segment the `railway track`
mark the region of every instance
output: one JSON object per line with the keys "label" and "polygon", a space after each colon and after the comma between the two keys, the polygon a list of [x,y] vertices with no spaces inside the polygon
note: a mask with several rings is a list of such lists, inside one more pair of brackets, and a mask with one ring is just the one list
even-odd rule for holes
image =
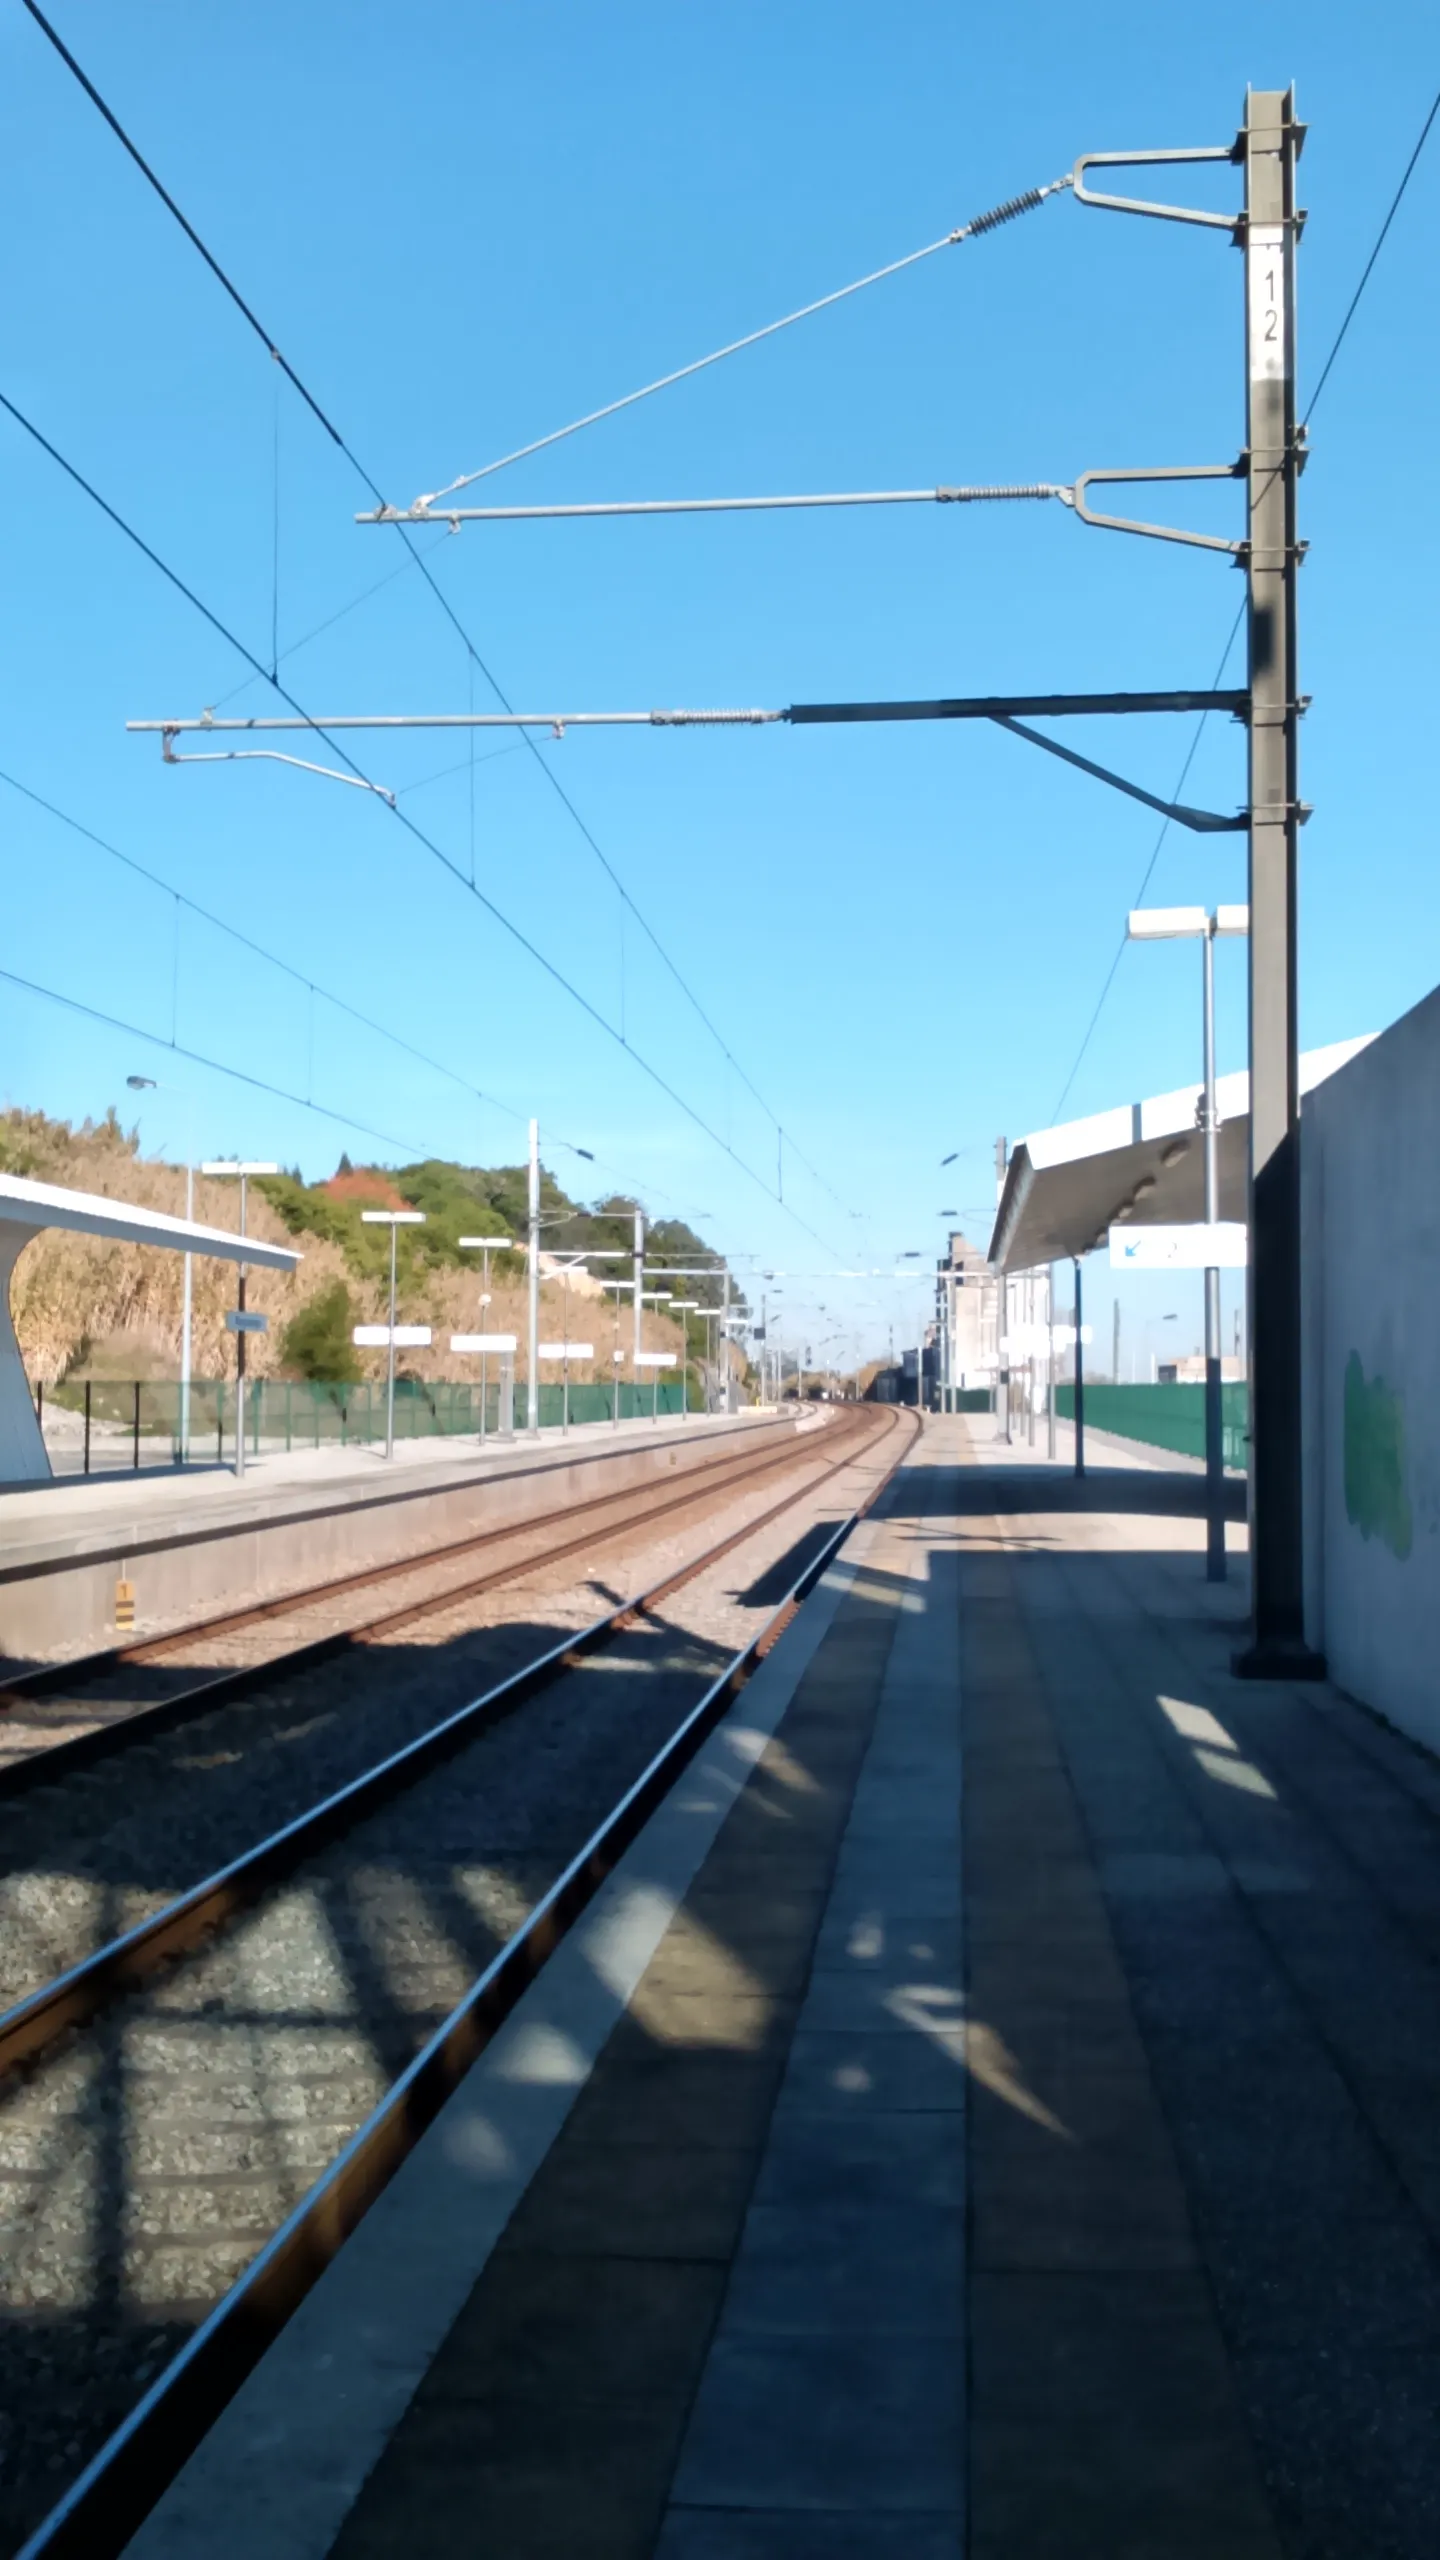
{"label": "railway track", "polygon": [[[405,1743],[21,2002],[0,2022],[0,2183],[12,2208],[11,2309],[0,2338],[0,2396],[12,2433],[0,2450],[0,2546],[10,2550],[75,2471],[84,2475],[26,2547],[37,2554],[115,2549],[459,2076],[744,1678],[844,1529],[793,1573],[795,1520],[848,1472],[845,1527],[902,1455],[908,1429],[889,1417],[828,1449],[822,1472]],[[717,1591],[716,1567],[741,1549],[762,1574],[747,1594]],[[755,1599],[768,1567],[792,1584],[777,1607]],[[93,2477],[83,2467],[118,2421],[121,2435]]]}
{"label": "railway track", "polygon": [[[721,1494],[813,1461],[809,1433],[785,1426],[785,1440],[699,1464],[663,1481],[599,1494],[519,1521],[503,1523],[417,1554],[341,1575],[136,1641],[105,1648],[66,1663],[37,1665],[0,1685],[0,1801],[144,1742],[235,1697],[250,1696],[284,1678],[501,1587],[533,1570],[588,1552],[599,1543],[711,1503]],[[381,1609],[369,1605],[367,1596],[384,1588],[392,1594]],[[833,1427],[852,1439],[860,1426],[847,1417]]]}

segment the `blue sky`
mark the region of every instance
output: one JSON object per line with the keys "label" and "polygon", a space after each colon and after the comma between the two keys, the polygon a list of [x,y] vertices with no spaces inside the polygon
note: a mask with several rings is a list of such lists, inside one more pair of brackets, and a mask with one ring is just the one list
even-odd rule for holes
{"label": "blue sky", "polygon": [[[735,1152],[708,1139],[373,799],[272,765],[169,771],[124,720],[274,697],[3,417],[7,487],[0,769],[286,958],[296,978],[246,954],[1,784],[7,969],[155,1033],[142,1043],[16,989],[0,988],[0,1096],[73,1116],[121,1102],[128,1071],[165,1077],[191,1098],[147,1097],[146,1144],[275,1155],[318,1175],[351,1154],[516,1160],[533,1109],[561,1179],[620,1181],[693,1216],[722,1244],[803,1274],[938,1243],[942,1206],[985,1235],[994,1141],[1069,1115],[1183,1081],[1199,1047],[1193,951],[1129,952],[1072,1077],[1157,821],[1001,733],[949,727],[570,736],[539,750],[769,1108],[759,1106],[638,929],[529,751],[428,737],[365,740],[366,767],[571,979]],[[843,5],[397,8],[391,0],[56,4],[59,28],[371,473],[402,502],[1068,169],[1080,150],[1229,140],[1246,87],[1295,80],[1304,117],[1301,400],[1337,327],[1436,85],[1434,34],[1417,11],[1262,5],[1236,24],[1194,7],[972,11]],[[1095,532],[1040,507],[479,528],[433,537],[435,575],[513,703],[550,709],[1211,682],[1240,596],[1225,559]],[[502,476],[495,498],[574,499],[1069,478],[1090,466],[1228,459],[1242,441],[1240,262],[1224,237],[1083,211],[1066,196],[991,238],[957,249]],[[1,385],[263,658],[399,567],[398,537],[352,523],[366,496],[19,7],[0,15],[0,214],[8,238]],[[1302,1032],[1306,1046],[1384,1025],[1434,983],[1437,939],[1428,783],[1439,506],[1411,422],[1434,417],[1437,147],[1422,161],[1319,411],[1303,491],[1302,679],[1306,690]],[[464,649],[408,568],[282,665],[308,711],[465,709],[472,699]],[[789,1284],[787,1322],[818,1335],[821,1302],[873,1346],[913,1334],[917,1290]],[[1157,902],[1244,896],[1242,841],[1168,835],[1146,894]],[[1191,723],[1094,724],[1081,744],[1163,793],[1174,785]],[[1186,797],[1230,808],[1244,793],[1240,732],[1209,724]],[[166,1053],[169,1039],[325,1103],[354,1129]],[[1243,1063],[1243,955],[1220,953],[1221,1066]],[[453,1071],[450,1081],[307,992],[329,988]],[[774,1113],[821,1181],[787,1150],[778,1205]]]}

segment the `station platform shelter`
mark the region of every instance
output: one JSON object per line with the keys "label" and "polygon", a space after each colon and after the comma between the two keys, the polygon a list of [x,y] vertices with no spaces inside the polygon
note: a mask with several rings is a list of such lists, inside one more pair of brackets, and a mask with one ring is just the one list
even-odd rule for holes
{"label": "station platform shelter", "polygon": [[1097,1448],[1083,1483],[969,1417],[929,1421],[887,1495],[134,2541],[139,2560],[367,2560],[429,2550],[551,2560],[1418,2560],[1440,2548],[1440,1767],[1332,1688],[1233,1682],[1226,1666],[1245,1605],[1243,1487],[1234,1487],[1230,1583],[1206,1585],[1200,1479]]}

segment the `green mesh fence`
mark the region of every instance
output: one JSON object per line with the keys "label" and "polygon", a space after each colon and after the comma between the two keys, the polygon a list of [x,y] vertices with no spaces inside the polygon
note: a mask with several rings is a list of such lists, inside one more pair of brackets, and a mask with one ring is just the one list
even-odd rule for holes
{"label": "green mesh fence", "polygon": [[[88,1461],[92,1471],[122,1465],[149,1467],[174,1463],[180,1455],[183,1397],[179,1381],[95,1381],[36,1391],[41,1423],[67,1471]],[[386,1387],[384,1381],[347,1385],[265,1379],[249,1381],[246,1399],[246,1450],[285,1450],[383,1443],[386,1433]],[[538,1399],[540,1428],[678,1415],[683,1405],[679,1379],[653,1384],[624,1381],[571,1384],[567,1398],[562,1384],[541,1382]],[[478,1383],[395,1381],[395,1441],[480,1434],[481,1392]],[[188,1394],[188,1455],[192,1463],[216,1463],[235,1456],[236,1400],[235,1381],[193,1380]],[[493,1384],[486,1389],[484,1426],[487,1437],[499,1428],[499,1388]],[[525,1384],[517,1380],[513,1403],[517,1429],[526,1427]]]}
{"label": "green mesh fence", "polygon": [[[1204,1388],[1201,1384],[1086,1384],[1084,1394],[1086,1426],[1202,1460],[1205,1454]],[[1241,1382],[1222,1385],[1222,1443],[1225,1466],[1244,1470],[1248,1463],[1248,1385]],[[1062,1418],[1074,1421],[1074,1384],[1058,1384],[1056,1390],[1056,1411]]]}

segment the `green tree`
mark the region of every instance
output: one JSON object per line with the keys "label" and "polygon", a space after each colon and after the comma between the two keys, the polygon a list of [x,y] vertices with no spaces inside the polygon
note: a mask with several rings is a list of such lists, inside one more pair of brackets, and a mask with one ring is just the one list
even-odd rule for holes
{"label": "green tree", "polygon": [[351,1338],[353,1321],[350,1292],[344,1281],[338,1278],[307,1303],[286,1326],[281,1346],[285,1368],[302,1378],[333,1383],[354,1383],[362,1375]]}

